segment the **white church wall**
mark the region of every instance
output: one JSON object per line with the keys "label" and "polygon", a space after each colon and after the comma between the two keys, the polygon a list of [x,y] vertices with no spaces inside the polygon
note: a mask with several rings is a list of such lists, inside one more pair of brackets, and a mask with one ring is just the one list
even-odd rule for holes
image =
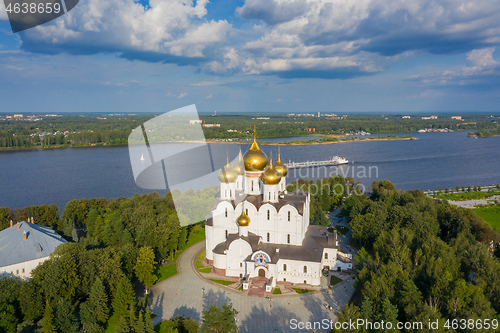
{"label": "white church wall", "polygon": [[337,257],[337,249],[326,248],[323,250],[322,261],[322,269],[326,266],[327,266],[332,270],[336,269]]}
{"label": "white church wall", "polygon": [[[279,244],[302,245],[303,238],[302,227],[299,218],[300,216],[296,208],[290,205],[284,205],[278,213],[279,217],[278,221],[278,226],[277,231],[279,236],[278,241]],[[290,238],[290,242],[288,242],[288,238]],[[288,218],[290,215],[290,219]]]}
{"label": "white church wall", "polygon": [[214,264],[213,262],[214,267],[221,269],[226,269],[227,262],[225,254],[218,254],[214,253]]}
{"label": "white church wall", "polygon": [[[277,282],[287,282],[300,284],[304,283],[314,285],[319,285],[321,276],[321,264],[322,263],[291,260],[279,259],[276,265],[277,267]],[[306,271],[304,271],[304,267],[307,267]]]}
{"label": "white church wall", "polygon": [[246,267],[244,260],[252,253],[252,249],[250,245],[245,241],[240,239],[234,241],[230,244],[229,248],[226,252],[226,263],[227,261],[226,275],[229,276],[245,276]]}
{"label": "white church wall", "polygon": [[213,260],[213,253],[212,251],[215,246],[214,244],[213,235],[213,227],[209,226],[205,226],[206,242],[206,259],[211,260]]}

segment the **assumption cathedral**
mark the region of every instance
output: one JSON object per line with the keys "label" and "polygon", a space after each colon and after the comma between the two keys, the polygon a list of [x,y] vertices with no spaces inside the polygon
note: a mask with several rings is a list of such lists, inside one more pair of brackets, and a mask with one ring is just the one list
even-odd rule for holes
{"label": "assumption cathedral", "polygon": [[[310,208],[310,194],[299,190],[290,193],[286,192],[286,177],[289,169],[281,162],[280,152],[274,164],[272,158],[272,151],[270,158],[258,147],[254,128],[254,140],[249,150],[242,155],[241,148],[238,161],[231,166],[228,161],[218,174],[220,185],[220,194],[206,220],[206,260],[213,265],[213,270],[216,274],[248,280],[254,277],[267,277],[269,287],[275,287],[277,282],[315,285],[319,285],[323,269],[337,270],[352,268],[351,260],[338,251],[337,233],[327,233],[326,228],[309,224]],[[248,283],[243,283],[244,289],[248,288]]]}

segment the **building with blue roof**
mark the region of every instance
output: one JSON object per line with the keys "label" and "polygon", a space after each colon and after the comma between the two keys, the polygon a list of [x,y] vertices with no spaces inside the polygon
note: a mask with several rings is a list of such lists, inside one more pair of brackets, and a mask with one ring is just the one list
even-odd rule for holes
{"label": "building with blue roof", "polygon": [[11,223],[9,228],[0,231],[0,275],[4,275],[17,276],[22,278],[26,278],[30,277],[31,271],[41,263],[48,259],[50,255],[58,245],[68,242],[65,239],[49,227],[43,226],[33,223],[33,217],[30,222],[22,221],[14,225]]}

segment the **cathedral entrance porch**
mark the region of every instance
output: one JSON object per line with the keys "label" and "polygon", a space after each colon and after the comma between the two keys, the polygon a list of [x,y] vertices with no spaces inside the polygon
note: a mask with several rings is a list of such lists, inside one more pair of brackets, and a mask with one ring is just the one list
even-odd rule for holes
{"label": "cathedral entrance porch", "polygon": [[264,277],[260,276],[261,271],[265,271],[262,268],[259,272],[259,277],[251,278],[250,280],[250,284],[248,294],[249,296],[264,297],[266,288],[265,286],[268,281],[268,279]]}
{"label": "cathedral entrance porch", "polygon": [[258,275],[260,277],[265,277],[266,275],[265,270],[261,268],[260,270],[259,268]]}

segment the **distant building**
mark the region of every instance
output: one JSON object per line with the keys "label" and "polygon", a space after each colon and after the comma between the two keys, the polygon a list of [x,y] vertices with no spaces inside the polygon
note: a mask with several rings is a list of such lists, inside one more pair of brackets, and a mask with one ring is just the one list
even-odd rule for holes
{"label": "distant building", "polygon": [[307,131],[310,132],[316,132],[316,128],[307,128]]}
{"label": "distant building", "polygon": [[193,120],[189,120],[189,124],[198,124],[203,122],[200,120],[195,120],[197,119]]}
{"label": "distant building", "polygon": [[422,117],[423,120],[436,119],[438,119],[438,116],[432,115],[434,116],[426,117]]}
{"label": "distant building", "polygon": [[58,245],[68,242],[58,234],[51,228],[23,221],[13,225],[12,222],[9,228],[0,231],[0,275],[4,275],[17,276],[23,278],[28,278],[33,270],[41,263],[48,259],[50,255]]}
{"label": "distant building", "polygon": [[14,118],[23,118],[23,115],[21,114],[14,114]]}
{"label": "distant building", "polygon": [[462,116],[452,116],[451,119],[460,120],[462,120]]}
{"label": "distant building", "polygon": [[220,124],[202,124],[203,127],[220,127]]}
{"label": "distant building", "polygon": [[402,116],[402,119],[409,119],[412,117],[408,116]]}

